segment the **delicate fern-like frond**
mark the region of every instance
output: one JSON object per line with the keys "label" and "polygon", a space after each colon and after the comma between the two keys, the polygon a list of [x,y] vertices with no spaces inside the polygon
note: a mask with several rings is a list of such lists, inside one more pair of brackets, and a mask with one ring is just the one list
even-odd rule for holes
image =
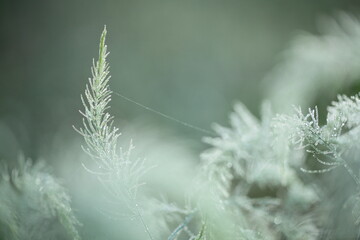
{"label": "delicate fern-like frond", "polygon": [[113,117],[107,112],[110,107],[109,104],[112,92],[109,88],[109,65],[107,61],[108,52],[105,42],[107,31],[105,26],[100,38],[99,53],[99,57],[95,64],[93,60],[93,65],[91,69],[92,75],[85,89],[85,97],[81,96],[82,102],[84,106],[84,111],[80,113],[83,115],[83,126],[77,131],[83,136],[87,146],[82,149],[95,161],[96,169],[91,168],[88,164],[83,164],[84,168],[93,174],[97,175],[99,180],[112,198],[120,204],[126,205],[132,214],[131,218],[139,218],[147,233],[150,239],[153,239],[149,229],[143,218],[139,204],[137,202],[137,195],[139,187],[145,183],[141,183],[141,178],[148,169],[144,163],[144,159],[131,159],[131,152],[134,147],[131,142],[129,149],[125,151],[117,147],[117,142],[120,135],[118,128],[113,126]]}
{"label": "delicate fern-like frond", "polygon": [[[237,103],[234,112],[230,116],[230,129],[216,125],[215,129],[219,137],[205,139],[212,147],[203,154],[203,171],[207,178],[212,192],[224,212],[228,211],[232,213],[237,226],[231,230],[239,239],[263,239],[262,235],[269,239],[279,239],[281,234],[286,234],[291,232],[289,222],[295,223],[291,217],[294,212],[291,208],[283,208],[283,205],[293,206],[297,204],[303,206],[302,211],[295,212],[297,217],[306,217],[310,212],[310,207],[317,202],[317,197],[313,189],[309,186],[305,186],[297,174],[295,167],[299,165],[303,155],[296,149],[292,148],[288,138],[288,129],[282,127],[273,119],[273,115],[269,105],[265,103],[262,110],[262,117],[260,121],[250,113],[243,104]],[[316,239],[318,231],[314,223],[309,221],[307,227],[290,233],[299,236],[290,239]],[[313,111],[311,116],[304,117],[313,119],[312,127],[318,128],[317,112]],[[211,217],[207,225],[207,232],[212,233],[216,227]],[[310,232],[309,229],[315,230]]]}
{"label": "delicate fern-like frond", "polygon": [[343,95],[339,95],[337,101],[333,101],[331,106],[328,107],[327,123],[327,127],[331,132],[331,136],[334,137],[346,136],[346,138],[352,138],[359,133],[360,117],[360,95],[359,94],[350,97]]}
{"label": "delicate fern-like frond", "polygon": [[[334,101],[328,109],[327,122],[324,126],[320,126],[317,108],[309,110],[307,114],[303,114],[301,109],[296,109],[296,115],[282,115],[277,118],[284,123],[291,132],[290,137],[293,143],[307,150],[307,152],[311,153],[316,161],[325,166],[325,169],[317,170],[307,170],[303,169],[303,171],[310,173],[323,173],[331,170],[341,165],[344,166],[357,185],[360,185],[360,180],[358,175],[354,173],[354,172],[342,155],[348,149],[357,144],[353,141],[359,136],[360,112],[360,100],[358,94],[352,97],[338,96],[338,101]],[[320,157],[325,157],[327,160],[321,160]]]}
{"label": "delicate fern-like frond", "polygon": [[77,229],[80,224],[76,218],[70,205],[70,198],[63,186],[50,174],[41,161],[33,165],[29,160],[27,161],[20,159],[18,168],[11,170],[4,166],[0,168],[1,172],[0,181],[0,237],[5,237],[5,239],[23,240],[28,239],[34,240],[41,239],[59,239],[64,237],[59,229],[53,222],[58,221],[72,239],[77,240],[81,239]]}
{"label": "delicate fern-like frond", "polygon": [[108,55],[107,48],[105,44],[106,33],[106,29],[105,27],[100,39],[99,52],[99,58],[96,64],[93,60],[93,65],[91,69],[92,74],[92,78],[89,78],[89,82],[86,86],[85,93],[85,98],[81,95],[82,102],[84,106],[84,112],[80,112],[84,116],[83,123],[83,127],[79,129],[79,131],[86,141],[87,147],[83,149],[95,160],[98,166],[100,174],[104,173],[105,174],[109,173],[117,164],[115,161],[118,157],[116,146],[118,137],[119,137],[118,129],[112,126],[113,117],[107,112],[111,98],[111,92],[108,84],[110,79],[109,72],[109,65],[106,60]]}

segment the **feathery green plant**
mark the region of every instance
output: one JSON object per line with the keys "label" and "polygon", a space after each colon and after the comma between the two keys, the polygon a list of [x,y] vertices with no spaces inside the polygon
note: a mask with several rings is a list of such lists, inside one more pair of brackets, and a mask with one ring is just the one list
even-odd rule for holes
{"label": "feathery green plant", "polygon": [[[319,173],[329,171],[339,166],[343,166],[354,180],[356,184],[360,186],[360,180],[358,174],[354,172],[342,155],[354,147],[357,147],[356,141],[359,136],[360,114],[360,102],[359,95],[349,97],[342,95],[338,95],[338,101],[334,101],[328,109],[327,122],[324,126],[319,126],[319,118],[318,109],[309,109],[308,114],[304,115],[300,109],[297,109],[297,113],[292,116],[283,115],[278,118],[291,131],[291,139],[294,144],[297,144],[306,149],[314,157],[316,161],[325,166],[327,168],[320,170],[303,170],[312,173]],[[319,159],[322,157],[326,158],[325,160]]]}
{"label": "feathery green plant", "polygon": [[[3,165],[0,169],[0,237],[4,237],[4,239],[25,240],[37,240],[42,239],[46,240],[67,239],[69,235],[73,240],[81,240],[77,228],[80,224],[76,218],[70,206],[70,198],[63,186],[50,174],[43,162],[39,162],[32,164],[30,160],[25,161],[23,158],[19,158],[19,168],[10,170],[8,167]],[[64,231],[68,233],[68,236],[64,235]]]}
{"label": "feathery green plant", "polygon": [[[322,182],[310,178],[308,173],[324,173],[341,166],[346,170],[355,183],[357,189],[360,185],[360,177],[355,165],[349,160],[349,152],[359,154],[357,140],[360,136],[360,96],[351,97],[341,96],[328,109],[327,123],[321,127],[317,106],[304,115],[299,108],[295,115],[275,115],[268,102],[263,105],[260,121],[240,103],[235,104],[234,111],[230,116],[230,128],[214,125],[217,137],[208,137],[203,140],[212,147],[202,154],[197,181],[189,190],[188,200],[183,208],[163,202],[155,204],[152,198],[147,200],[166,210],[156,221],[163,226],[170,216],[174,216],[170,225],[177,223],[168,235],[167,240],[288,239],[295,240],[332,238],[326,233],[329,226],[324,219],[327,209],[321,199],[328,194],[316,185]],[[141,180],[148,169],[143,160],[131,158],[132,143],[127,151],[118,149],[117,142],[120,135],[117,128],[113,126],[113,118],[108,112],[112,92],[109,88],[109,66],[106,60],[108,53],[105,43],[106,31],[105,27],[100,39],[98,62],[93,62],[92,75],[85,90],[85,97],[81,97],[85,110],[80,113],[84,116],[82,128],[76,130],[85,138],[86,146],[82,148],[93,159],[92,163],[83,164],[85,169],[96,176],[113,199],[120,204],[126,205],[129,211],[129,217],[139,219],[150,240],[159,237],[150,230],[143,213],[152,211],[140,207],[137,196],[139,187],[144,184]],[[360,214],[358,189],[352,196],[348,196],[347,205],[351,204],[355,215],[355,222],[359,224]],[[313,171],[310,160],[314,160],[327,168]]]}
{"label": "feathery green plant", "polygon": [[[356,95],[351,97],[343,95],[339,95],[337,101],[333,101],[331,106],[328,107],[326,124],[321,126],[317,107],[310,109],[307,114],[303,114],[300,108],[296,109],[296,114],[290,115],[279,115],[276,120],[280,127],[286,128],[289,134],[289,142],[294,145],[299,147],[307,152],[309,156],[307,166],[301,167],[301,170],[307,174],[321,174],[324,182],[328,183],[323,190],[325,196],[329,200],[323,204],[332,204],[332,206],[327,206],[328,211],[337,211],[337,207],[343,211],[351,207],[354,218],[352,223],[348,220],[350,229],[346,232],[341,233],[333,232],[331,236],[327,236],[327,238],[351,238],[360,236],[353,231],[358,228],[360,212],[358,203],[360,182],[359,168],[358,157],[360,151],[358,141],[360,137],[359,125],[360,123],[360,101],[359,94]],[[349,177],[344,177],[344,174],[323,175],[326,173],[343,166]],[[330,228],[334,228],[334,225],[339,225],[343,228],[348,227],[343,225],[343,223],[330,223]],[[328,181],[335,181],[334,188]],[[339,192],[334,196],[334,191]],[[342,191],[341,187],[345,187]]]}
{"label": "feathery green plant", "polygon": [[85,97],[81,97],[85,111],[80,113],[83,115],[83,126],[77,131],[84,137],[87,147],[83,147],[84,151],[95,161],[96,170],[83,164],[84,168],[91,173],[96,175],[99,180],[113,198],[127,206],[130,212],[130,217],[139,219],[144,227],[149,239],[153,239],[147,224],[145,223],[142,211],[137,201],[138,188],[143,184],[140,180],[147,170],[144,164],[144,160],[138,159],[133,160],[130,155],[133,147],[131,142],[128,151],[118,150],[117,145],[117,141],[120,134],[117,127],[113,127],[113,117],[107,112],[111,98],[111,91],[109,88],[109,65],[106,59],[108,55],[107,48],[105,41],[107,32],[105,27],[101,35],[99,49],[99,57],[96,63],[93,60],[93,65],[91,70],[92,74],[85,91]]}
{"label": "feathery green plant", "polygon": [[[315,101],[316,95],[324,84],[330,83],[338,89],[346,82],[353,83],[359,79],[360,22],[354,18],[342,14],[340,24],[334,23],[323,37],[307,36],[300,37],[291,48],[286,62],[271,74],[273,88],[268,92],[271,103],[265,102],[262,107],[259,120],[242,103],[236,103],[230,117],[230,127],[214,125],[215,137],[205,137],[203,141],[211,147],[201,154],[197,171],[198,175],[178,202],[174,203],[145,195],[141,190],[145,176],[149,168],[143,158],[134,158],[132,152],[134,147],[131,141],[127,150],[117,145],[121,133],[113,124],[114,118],[109,112],[112,93],[109,87],[110,80],[107,47],[105,43],[107,31],[105,26],[100,38],[98,61],[94,61],[91,70],[92,75],[81,98],[84,108],[82,126],[76,130],[83,137],[86,144],[83,148],[90,158],[88,162],[82,162],[84,169],[95,176],[105,189],[112,204],[126,206],[126,211],[114,214],[138,220],[148,240],[235,240],[286,239],[290,240],[355,238],[360,239],[360,148],[360,93],[350,97],[341,94],[327,109],[327,116],[324,125],[317,106],[304,113],[299,106],[293,114],[275,114],[270,107],[280,108],[280,112],[286,112],[287,108],[282,105],[290,102],[300,105],[309,105]],[[6,166],[0,166],[0,238],[13,240],[38,239],[50,240],[61,239],[81,240],[77,227],[81,226],[70,205],[70,197],[58,179],[52,176],[42,162],[34,163],[20,159],[18,168],[10,169]],[[126,99],[164,117],[194,129],[205,131],[190,124],[184,123],[120,95]]]}
{"label": "feathery green plant", "polygon": [[[318,201],[314,189],[307,185],[296,175],[296,168],[301,162],[301,154],[296,150],[291,148],[287,142],[287,137],[282,128],[275,127],[273,116],[268,104],[264,105],[262,113],[262,122],[258,121],[242,104],[238,103],[235,107],[235,112],[230,115],[231,129],[215,125],[214,129],[220,137],[212,138],[205,138],[206,142],[214,146],[203,154],[204,167],[209,179],[214,179],[217,184],[212,184],[213,190],[218,192],[226,207],[236,211],[241,220],[238,220],[241,232],[249,236],[256,233],[266,237],[266,239],[278,239],[282,236],[293,239],[316,239],[319,232],[311,216],[311,208]],[[293,228],[300,220],[307,218],[307,223],[301,227]]]}

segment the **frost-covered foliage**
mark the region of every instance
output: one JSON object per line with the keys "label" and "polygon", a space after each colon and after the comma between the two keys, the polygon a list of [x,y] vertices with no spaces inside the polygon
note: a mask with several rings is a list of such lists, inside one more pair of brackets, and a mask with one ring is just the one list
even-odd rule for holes
{"label": "frost-covered foliage", "polygon": [[[291,46],[285,53],[283,57],[283,61],[268,75],[266,80],[269,85],[266,94],[271,101],[277,111],[291,111],[292,104],[307,108],[322,98],[327,98],[330,96],[336,96],[339,90],[347,89],[359,81],[360,77],[360,24],[358,18],[349,15],[341,12],[336,20],[328,18],[321,21],[320,27],[321,35],[314,35],[307,33],[303,33],[295,38]],[[332,99],[325,99],[328,101]]]}
{"label": "frost-covered foliage", "polygon": [[[339,95],[338,100],[333,102],[328,108],[327,120],[325,125],[319,124],[319,118],[317,108],[309,110],[307,114],[303,114],[301,110],[297,109],[295,115],[281,115],[277,118],[280,125],[285,128],[289,129],[289,138],[292,143],[298,146],[306,151],[314,162],[310,162],[306,168],[300,168],[306,173],[325,173],[343,166],[345,173],[332,175],[322,178],[328,183],[324,185],[326,195],[328,195],[329,199],[334,198],[330,211],[334,212],[338,209],[343,209],[343,213],[347,209],[352,209],[347,215],[352,214],[354,218],[352,222],[348,219],[351,231],[338,233],[334,233],[335,238],[342,237],[351,238],[359,236],[357,232],[360,214],[358,201],[359,197],[358,191],[360,186],[359,165],[358,157],[360,153],[359,145],[360,133],[359,129],[360,119],[360,101],[358,93],[357,95],[350,97]],[[338,182],[332,186],[331,182]],[[334,196],[334,192],[337,192],[337,196]],[[343,227],[342,223],[337,223]],[[345,186],[344,190],[340,188]],[[311,170],[308,166],[312,166]]]}
{"label": "frost-covered foliage", "polygon": [[[139,220],[147,234],[148,239],[155,239],[155,236],[164,236],[164,233],[158,233],[156,228],[149,228],[148,217],[145,212],[158,217],[152,219],[152,225],[161,225],[165,231],[169,225],[174,225],[174,229],[168,232],[167,240],[192,239],[232,239],[251,234],[258,235],[249,229],[238,228],[235,219],[238,215],[231,214],[231,209],[222,210],[219,206],[217,200],[223,200],[209,195],[210,199],[203,200],[207,192],[203,192],[200,200],[195,197],[189,197],[189,201],[180,207],[175,204],[156,200],[150,198],[140,206],[137,196],[137,191],[142,184],[140,180],[148,169],[141,160],[133,159],[129,151],[125,152],[117,149],[117,143],[119,135],[117,128],[112,127],[112,118],[107,111],[111,96],[109,88],[108,65],[106,61],[107,53],[105,42],[106,30],[105,28],[100,40],[99,60],[93,66],[92,71],[93,75],[90,79],[85,91],[85,96],[82,100],[86,111],[82,112],[84,118],[83,125],[78,131],[84,138],[87,145],[84,149],[95,162],[95,167],[89,167],[89,164],[84,164],[85,169],[94,174],[108,191],[111,201],[117,204],[125,204],[129,211],[128,217]],[[114,213],[118,216],[127,214],[121,213]],[[191,195],[198,195],[193,192]],[[141,198],[147,197],[143,195]]]}
{"label": "frost-covered foliage", "polygon": [[51,175],[42,162],[34,164],[21,158],[19,161],[19,167],[11,170],[6,166],[2,165],[0,174],[0,238],[12,240],[45,240],[70,239],[79,240],[80,238],[77,228],[79,224],[70,205],[70,198],[63,186]]}
{"label": "frost-covered foliage", "polygon": [[[295,114],[273,115],[268,104],[264,104],[261,116],[262,120],[258,120],[240,103],[235,104],[235,111],[230,116],[230,129],[215,124],[214,128],[219,137],[204,139],[213,147],[202,155],[202,166],[203,182],[208,181],[208,188],[216,199],[223,212],[228,211],[233,219],[237,224],[237,229],[233,229],[232,239],[251,239],[255,235],[259,239],[324,239],[355,238],[358,234],[358,226],[360,217],[359,204],[359,165],[358,161],[359,151],[360,98],[358,94],[352,97],[341,95],[328,108],[326,124],[320,124],[318,108],[310,109],[307,114],[303,114],[301,110],[297,108]],[[320,175],[320,179],[310,179],[309,175],[316,173],[325,173],[338,167],[343,167],[348,176],[344,178],[344,173],[328,176]],[[326,214],[338,214],[337,218],[327,218]],[[210,225],[207,230],[216,229],[216,225]],[[244,233],[240,238],[236,231]],[[346,190],[341,189],[345,184]],[[312,161],[318,163],[314,165]]]}
{"label": "frost-covered foliage", "polygon": [[111,92],[109,89],[109,66],[106,60],[108,55],[107,48],[105,44],[106,32],[105,27],[100,39],[99,52],[99,57],[98,61],[93,63],[92,72],[92,78],[89,78],[89,82],[85,91],[85,98],[81,97],[85,110],[81,113],[83,116],[83,126],[78,131],[84,138],[87,146],[82,148],[95,161],[95,169],[91,169],[87,164],[82,164],[89,172],[96,175],[98,179],[108,191],[109,195],[115,204],[121,204],[127,206],[129,211],[126,213],[116,213],[114,214],[127,216],[130,218],[138,218],[144,227],[148,235],[149,239],[153,239],[147,224],[144,220],[142,211],[137,200],[137,195],[139,187],[143,184],[140,180],[147,170],[142,159],[133,159],[130,157],[133,146],[131,142],[129,149],[123,152],[122,148],[117,149],[117,142],[120,135],[117,128],[112,126],[113,117],[107,112],[111,98]]}
{"label": "frost-covered foliage", "polygon": [[[358,146],[357,141],[360,135],[359,129],[360,119],[360,103],[359,94],[351,97],[343,96],[338,96],[338,101],[334,101],[328,109],[327,121],[324,126],[319,126],[319,120],[318,109],[309,109],[308,114],[303,114],[301,110],[297,108],[297,113],[292,116],[283,115],[278,118],[289,131],[292,142],[307,150],[307,152],[311,153],[315,160],[326,167],[325,169],[312,171],[309,172],[322,172],[331,170],[341,165],[346,169],[357,185],[360,185],[359,175],[353,171],[343,156],[350,150],[355,150]],[[325,158],[323,161],[321,158]]]}
{"label": "frost-covered foliage", "polygon": [[213,189],[222,201],[225,208],[229,208],[243,220],[238,225],[238,230],[250,234],[257,235],[265,239],[279,239],[283,237],[290,239],[315,239],[319,235],[319,230],[311,213],[314,205],[319,200],[312,186],[306,186],[296,173],[296,169],[302,162],[303,158],[301,152],[292,148],[289,144],[286,133],[275,125],[269,105],[265,104],[263,108],[261,121],[257,120],[241,103],[235,104],[235,112],[230,115],[231,128],[227,128],[215,125],[214,129],[220,137],[212,138],[205,138],[206,142],[214,147],[202,154],[203,164],[203,170],[211,180]]}
{"label": "frost-covered foliage", "polygon": [[[134,147],[131,142],[128,151],[123,151],[121,147],[117,147],[119,135],[118,129],[112,126],[113,117],[107,112],[111,98],[111,92],[109,88],[109,66],[106,60],[108,53],[105,43],[106,31],[105,27],[100,39],[99,54],[99,58],[97,62],[93,64],[92,71],[92,78],[89,79],[89,83],[86,87],[85,96],[81,98],[85,109],[82,113],[83,117],[83,126],[77,130],[84,138],[87,146],[82,148],[91,158],[95,164],[83,163],[84,168],[89,172],[95,175],[107,192],[110,199],[109,203],[112,205],[119,205],[126,206],[126,212],[118,212],[104,209],[103,212],[114,219],[124,217],[131,219],[137,219],[141,224],[149,239],[158,239],[162,236],[168,235],[168,239],[178,239],[178,235],[185,229],[188,236],[193,239],[198,236],[188,229],[187,224],[191,221],[194,211],[185,207],[183,208],[171,203],[165,201],[161,201],[138,192],[141,186],[144,185],[143,179],[145,173],[152,167],[147,166],[144,160],[140,158],[135,158],[130,154]],[[180,221],[185,216],[185,221],[172,231],[169,231],[169,226]]]}
{"label": "frost-covered foliage", "polygon": [[[108,112],[112,92],[109,88],[109,68],[106,58],[108,54],[105,43],[106,31],[105,28],[100,40],[99,60],[92,66],[92,74],[82,99],[85,109],[82,113],[84,118],[83,125],[78,131],[84,138],[87,145],[83,149],[92,158],[92,162],[82,163],[85,169],[96,176],[106,190],[112,204],[125,205],[128,212],[112,212],[107,215],[124,216],[138,220],[146,234],[143,238],[154,239],[182,240],[287,239],[291,240],[357,238],[360,220],[359,193],[360,182],[358,157],[359,153],[360,95],[352,97],[341,95],[327,110],[327,120],[325,124],[321,123],[317,106],[304,114],[300,108],[296,108],[295,114],[274,114],[269,103],[263,104],[260,120],[256,117],[241,103],[235,104],[234,111],[230,116],[230,127],[214,126],[217,137],[205,137],[204,142],[212,146],[201,155],[196,177],[183,193],[184,197],[176,203],[147,195],[140,191],[149,168],[146,162],[131,155],[132,143],[126,152],[117,146],[120,133],[112,124],[113,118]],[[298,84],[294,96],[288,100],[301,105],[312,102],[315,95],[311,95],[303,102],[297,101],[315,89],[309,90],[308,85],[320,76],[332,81],[343,76],[340,70],[346,67],[337,65],[338,61],[349,61],[357,58],[356,53],[347,49],[356,49],[360,26],[354,19],[342,16],[343,25],[354,32],[343,32],[321,38],[309,37],[305,44],[295,45],[297,55],[289,61],[287,69],[293,70],[295,76],[301,76],[303,82]],[[343,48],[340,60],[336,58],[338,51],[336,47],[338,42]],[[341,173],[330,175],[330,170],[342,167],[345,171]],[[310,70],[305,76],[298,68],[307,68],[310,62]],[[321,73],[317,71],[316,64],[324,63]],[[275,84],[285,85],[284,77],[279,77],[279,82]],[[307,43],[320,53],[313,52],[307,48]],[[314,177],[314,173],[323,173],[318,177]],[[340,217],[328,218],[328,214]],[[276,108],[280,107],[273,98]],[[355,70],[353,80],[357,77]],[[349,176],[346,180],[344,172]],[[354,44],[350,46],[344,42]]]}
{"label": "frost-covered foliage", "polygon": [[[139,199],[147,197],[142,194],[139,198],[137,195],[139,187],[144,183],[140,180],[148,169],[144,164],[144,161],[132,157],[130,154],[131,147],[129,151],[123,152],[121,148],[117,149],[117,142],[120,135],[115,127],[112,126],[112,118],[107,111],[109,107],[108,105],[111,97],[111,92],[108,85],[109,81],[108,73],[109,68],[106,59],[108,54],[105,46],[106,29],[105,28],[100,40],[99,60],[93,65],[92,72],[93,76],[90,79],[85,91],[85,96],[82,100],[85,108],[85,110],[82,114],[84,118],[82,127],[78,131],[84,138],[87,146],[82,149],[95,161],[92,168],[89,163],[83,164],[85,169],[96,176],[108,192],[112,202],[115,204],[127,205],[128,213],[109,213],[110,215],[123,216],[139,220],[147,234],[148,239],[154,239],[154,236],[163,236],[167,233],[158,233],[158,229],[162,229],[167,232],[168,240],[183,239],[202,239],[206,236],[205,231],[204,220],[198,216],[198,204],[184,204],[181,208],[175,204],[164,201],[160,201],[150,198],[140,204]],[[230,224],[235,226],[235,221],[228,221],[228,227],[219,221],[223,218],[216,217],[218,232],[225,232]],[[152,220],[151,225],[161,225],[156,228],[149,228],[148,218]],[[170,225],[174,225],[174,229],[170,231],[167,230]],[[157,218],[149,218],[148,215],[157,216]],[[211,218],[207,217],[208,224]],[[193,219],[199,220],[199,223]]]}

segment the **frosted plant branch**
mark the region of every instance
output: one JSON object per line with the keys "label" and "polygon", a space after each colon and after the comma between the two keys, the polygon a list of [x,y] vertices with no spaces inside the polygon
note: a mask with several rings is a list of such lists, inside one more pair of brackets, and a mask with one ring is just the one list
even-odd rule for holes
{"label": "frosted plant branch", "polygon": [[[303,114],[300,108],[296,109],[296,114],[292,116],[283,115],[277,118],[290,128],[288,129],[293,129],[291,136],[293,143],[307,149],[307,152],[312,154],[316,161],[329,168],[318,170],[307,170],[302,168],[303,172],[314,173],[322,173],[330,171],[339,166],[343,166],[359,187],[360,185],[360,180],[359,178],[352,169],[347,161],[342,157],[342,153],[353,145],[352,136],[355,133],[359,131],[360,119],[360,103],[359,94],[351,97],[343,96],[338,96],[338,101],[334,101],[328,109],[327,124],[323,126],[319,126],[318,112],[317,108],[309,110],[307,114]],[[319,156],[323,156],[329,159],[330,162],[319,159]]]}
{"label": "frosted plant branch", "polygon": [[175,240],[178,235],[179,235],[182,230],[184,230],[193,218],[194,216],[194,212],[185,217],[184,221],[172,232],[168,238],[168,240]]}
{"label": "frosted plant branch", "polygon": [[[237,212],[229,218],[233,217],[237,224],[231,231],[233,235],[230,239],[280,239],[280,233],[290,239],[315,239],[318,235],[318,228],[314,225],[315,221],[310,216],[312,208],[317,201],[317,196],[313,188],[305,185],[294,169],[300,166],[303,162],[301,152],[293,148],[289,142],[288,131],[275,120],[269,104],[265,103],[262,108],[261,119],[257,119],[243,104],[239,103],[234,106],[235,111],[230,115],[230,127],[215,126],[214,130],[219,136],[215,138],[204,138],[205,142],[213,146],[202,155],[202,165],[205,178],[210,181],[210,196],[215,196],[222,212],[229,210],[230,214]],[[301,223],[291,217],[294,213],[292,208],[283,208],[281,204],[293,206],[293,198],[304,207],[302,211],[297,213],[297,217],[304,218],[308,217],[312,219],[306,223],[304,228],[293,227]],[[220,223],[210,219],[207,223],[207,235],[211,235]],[[277,230],[273,233],[267,226],[272,226]]]}
{"label": "frosted plant branch", "polygon": [[99,47],[99,57],[97,61],[93,61],[93,65],[91,69],[92,75],[85,89],[85,96],[80,96],[85,110],[80,112],[83,116],[83,124],[81,129],[74,129],[84,137],[87,146],[82,148],[94,161],[97,169],[95,170],[83,163],[84,168],[91,173],[96,175],[101,183],[111,196],[119,201],[123,201],[125,206],[127,206],[134,216],[139,218],[150,240],[154,240],[148,227],[143,218],[139,204],[137,202],[137,196],[138,188],[145,183],[139,181],[148,169],[145,167],[144,160],[138,159],[133,160],[130,156],[133,148],[134,148],[131,142],[128,151],[118,150],[117,143],[120,134],[117,128],[113,126],[113,117],[108,112],[112,92],[109,88],[109,82],[110,78],[109,71],[109,65],[106,59],[109,54],[105,42],[107,32],[105,27],[101,35]]}
{"label": "frosted plant branch", "polygon": [[[5,164],[0,164],[0,230],[1,239],[55,239],[52,237],[53,231],[58,224],[45,225],[50,222],[58,222],[73,240],[80,240],[81,238],[77,228],[81,225],[76,217],[72,208],[70,196],[59,180],[50,174],[51,170],[46,167],[44,162],[40,161],[34,164],[30,160],[26,160],[20,156],[17,168],[11,169]],[[8,233],[6,229],[10,230]]]}

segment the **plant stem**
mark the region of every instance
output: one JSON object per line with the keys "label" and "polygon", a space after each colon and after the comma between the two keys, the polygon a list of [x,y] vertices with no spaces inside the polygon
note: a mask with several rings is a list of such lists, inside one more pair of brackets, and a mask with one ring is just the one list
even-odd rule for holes
{"label": "plant stem", "polygon": [[[311,129],[309,129],[312,134],[322,141],[322,142],[332,153],[335,160],[339,160],[342,164],[346,170],[353,179],[358,187],[359,185],[360,187],[360,180],[351,168],[348,166],[347,161],[340,156],[339,157],[338,153],[333,145],[326,141],[324,139]],[[317,149],[314,145],[313,148],[316,152]]]}
{"label": "plant stem", "polygon": [[183,223],[180,224],[171,234],[168,239],[169,240],[174,240],[178,234],[179,234],[181,230],[187,226],[194,216],[194,213],[192,213],[187,216],[186,217]]}
{"label": "plant stem", "polygon": [[136,202],[135,205],[137,214],[140,219],[141,222],[145,229],[146,234],[147,233],[150,240],[154,240],[147,225],[144,220],[140,211],[139,206]]}

